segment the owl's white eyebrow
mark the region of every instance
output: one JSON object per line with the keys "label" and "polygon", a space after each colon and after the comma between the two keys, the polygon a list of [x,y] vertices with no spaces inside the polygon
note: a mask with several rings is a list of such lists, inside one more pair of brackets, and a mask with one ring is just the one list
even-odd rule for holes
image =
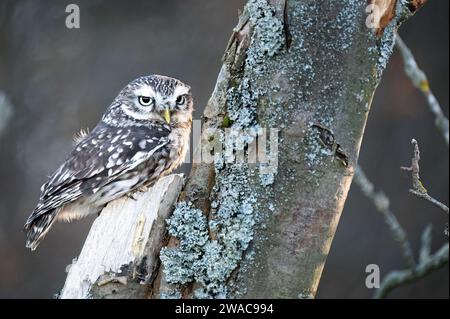
{"label": "owl's white eyebrow", "polygon": [[134,91],[135,95],[138,96],[155,97],[155,92],[151,87],[147,86],[143,87],[142,87]]}
{"label": "owl's white eyebrow", "polygon": [[135,112],[129,109],[126,105],[122,104],[121,107],[124,113],[132,118],[138,119],[139,120],[143,120],[147,119],[147,117],[146,115],[141,113]]}
{"label": "owl's white eyebrow", "polygon": [[125,114],[135,119],[140,120],[149,120],[147,121],[154,120],[161,120],[162,118],[155,114],[148,114],[136,112],[130,109],[127,105],[123,104],[121,104],[121,108]]}
{"label": "owl's white eyebrow", "polygon": [[173,95],[175,98],[181,95],[187,94],[189,92],[189,88],[185,86],[183,86],[179,85],[175,87],[174,93]]}

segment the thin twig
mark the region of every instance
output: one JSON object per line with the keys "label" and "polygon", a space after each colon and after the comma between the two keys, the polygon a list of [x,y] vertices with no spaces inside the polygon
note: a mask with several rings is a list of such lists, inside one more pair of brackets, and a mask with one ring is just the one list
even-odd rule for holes
{"label": "thin twig", "polygon": [[420,173],[420,168],[419,164],[420,158],[420,151],[418,143],[414,138],[411,142],[414,148],[414,153],[413,157],[411,161],[411,166],[407,167],[401,167],[401,169],[406,171],[410,171],[412,176],[412,187],[409,191],[416,196],[425,200],[431,203],[445,212],[449,215],[449,209],[446,205],[435,199],[428,194],[427,189],[423,185],[421,181],[419,173]]}
{"label": "thin twig", "polygon": [[407,283],[423,278],[431,272],[440,268],[447,264],[449,259],[449,245],[450,244],[446,243],[433,255],[426,259],[420,262],[413,268],[397,271],[393,271],[388,273],[382,282],[379,289],[376,292],[374,298],[383,298],[387,296],[389,292],[398,287]]}
{"label": "thin twig", "polygon": [[421,239],[421,246],[419,256],[419,261],[420,263],[424,262],[428,259],[430,258],[431,252],[432,231],[432,226],[430,223],[425,229],[422,234]]}
{"label": "thin twig", "polygon": [[411,80],[414,86],[418,88],[424,95],[428,103],[429,108],[435,117],[435,124],[445,139],[447,146],[449,146],[449,122],[447,118],[444,114],[436,98],[432,92],[426,75],[418,66],[416,61],[412,53],[397,33],[396,38],[396,45],[400,52],[403,58],[405,72]]}
{"label": "thin twig", "polygon": [[[378,211],[382,213],[389,228],[394,237],[401,245],[403,255],[407,263],[407,269],[389,272],[380,285],[380,287],[375,294],[374,298],[384,298],[394,289],[410,282],[424,277],[431,272],[442,267],[448,263],[449,247],[448,243],[444,244],[434,255],[430,255],[431,247],[431,225],[427,226],[422,234],[419,262],[416,264],[411,246],[405,231],[401,226],[389,207],[389,198],[381,191],[375,191],[374,185],[366,176],[363,170],[358,166],[354,177],[354,181],[361,189],[364,194],[372,200]],[[416,172],[418,179],[420,172]]]}
{"label": "thin twig", "polygon": [[449,214],[449,208],[444,204],[435,199],[428,194],[419,192],[412,189],[409,189],[410,193],[431,203],[442,210],[448,214]]}
{"label": "thin twig", "polygon": [[[418,264],[403,270],[397,271],[392,271],[387,274],[375,294],[374,298],[385,298],[389,292],[400,286],[410,282],[424,277],[432,271],[442,267],[449,262],[449,243],[444,244],[434,255],[431,255],[431,227],[429,224],[424,231],[421,238],[421,246],[419,254],[419,260]],[[420,179],[420,149],[417,141],[414,138],[411,142],[414,148],[414,153],[410,167],[402,167],[401,169],[411,172],[412,178],[412,188],[410,192],[424,199],[448,213],[448,207],[428,195],[427,191]]]}
{"label": "thin twig", "polygon": [[405,231],[400,224],[394,214],[390,209],[390,201],[383,191],[375,191],[375,188],[372,182],[368,179],[360,166],[357,166],[354,178],[354,182],[360,187],[365,196],[372,200],[377,210],[382,213],[387,224],[394,238],[401,246],[402,252],[408,267],[415,267],[416,264],[414,258],[413,252]]}

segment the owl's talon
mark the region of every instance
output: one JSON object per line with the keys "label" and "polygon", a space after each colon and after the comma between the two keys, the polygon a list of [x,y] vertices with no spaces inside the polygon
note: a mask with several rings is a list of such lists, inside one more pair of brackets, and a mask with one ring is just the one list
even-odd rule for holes
{"label": "owl's talon", "polygon": [[130,199],[137,201],[137,191],[133,191],[133,192],[128,193],[126,196]]}
{"label": "owl's talon", "polygon": [[139,194],[142,193],[149,191],[147,186],[141,186],[126,195],[129,198],[135,200],[137,200]]}
{"label": "owl's talon", "polygon": [[139,192],[144,193],[148,191],[149,187],[144,185],[140,187],[136,190]]}

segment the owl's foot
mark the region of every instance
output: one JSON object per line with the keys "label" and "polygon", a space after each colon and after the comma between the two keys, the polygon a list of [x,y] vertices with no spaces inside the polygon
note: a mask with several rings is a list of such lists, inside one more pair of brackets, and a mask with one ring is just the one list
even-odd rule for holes
{"label": "owl's foot", "polygon": [[143,193],[148,191],[149,187],[148,187],[145,185],[142,186],[137,189],[138,192],[143,192]]}
{"label": "owl's foot", "polygon": [[139,194],[142,193],[146,192],[148,189],[148,187],[144,185],[139,187],[126,195],[129,198],[135,200],[137,200]]}

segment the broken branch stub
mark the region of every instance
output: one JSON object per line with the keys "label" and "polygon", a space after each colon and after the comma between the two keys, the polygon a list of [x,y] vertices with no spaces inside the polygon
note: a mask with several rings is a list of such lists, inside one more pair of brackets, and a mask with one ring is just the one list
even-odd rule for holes
{"label": "broken branch stub", "polygon": [[159,262],[158,255],[166,232],[165,221],[169,216],[183,186],[183,174],[174,174],[161,179],[145,193],[138,193],[136,199],[125,197],[120,198],[108,204],[101,214],[94,222],[78,258],[70,267],[66,281],[60,295],[60,299],[113,298],[146,298],[147,288],[154,278],[153,274]]}

